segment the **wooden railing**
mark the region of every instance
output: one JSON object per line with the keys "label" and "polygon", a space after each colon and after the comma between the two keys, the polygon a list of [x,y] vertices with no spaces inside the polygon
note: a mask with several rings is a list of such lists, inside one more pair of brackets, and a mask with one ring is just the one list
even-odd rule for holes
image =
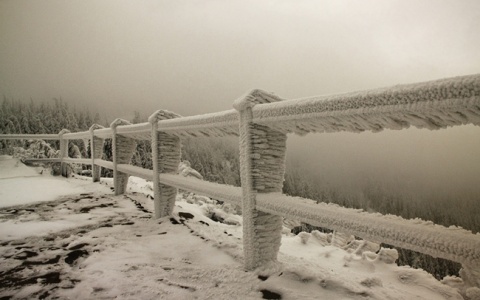
{"label": "wooden railing", "polygon": [[[285,157],[287,133],[306,134],[311,132],[368,131],[376,132],[385,129],[403,129],[411,126],[419,128],[436,129],[465,124],[480,125],[480,75],[466,76],[355,93],[283,101],[280,97],[258,90],[253,90],[234,102],[234,110],[195,116],[183,117],[169,111],[159,110],[149,118],[149,122],[133,125],[124,120],[116,119],[108,129],[95,124],[89,131],[71,133],[64,129],[57,135],[0,135],[0,139],[60,139],[60,160],[63,166],[69,163],[92,164],[92,179],[97,182],[100,177],[100,167],[113,169],[115,194],[125,193],[129,175],[138,176],[154,182],[155,217],[160,218],[171,214],[178,188],[242,206],[243,222],[245,270],[251,270],[276,260],[281,238],[282,217],[299,220],[314,225],[352,234],[364,239],[384,243],[459,262],[463,265],[462,277],[469,285],[480,287],[480,235],[457,227],[448,228],[418,219],[408,220],[395,216],[370,213],[323,203],[317,204],[310,200],[288,196],[281,193],[285,169]],[[185,177],[175,174],[180,160],[180,137],[210,137],[239,136],[242,187],[228,186]],[[153,171],[130,165],[137,140],[151,140],[152,146]],[[90,159],[73,159],[67,157],[68,141],[76,139],[90,139],[92,155]],[[113,161],[102,160],[103,143],[106,138],[112,139],[113,151]]]}

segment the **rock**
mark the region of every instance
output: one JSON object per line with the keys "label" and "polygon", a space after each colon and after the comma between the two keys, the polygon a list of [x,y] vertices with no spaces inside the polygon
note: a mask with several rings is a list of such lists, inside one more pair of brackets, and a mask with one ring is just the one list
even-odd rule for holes
{"label": "rock", "polygon": [[191,213],[185,212],[179,212],[179,217],[186,219],[193,219],[194,217]]}
{"label": "rock", "polygon": [[71,252],[70,252],[65,259],[65,262],[71,265],[80,257],[87,256],[89,253],[85,250],[75,250]]}

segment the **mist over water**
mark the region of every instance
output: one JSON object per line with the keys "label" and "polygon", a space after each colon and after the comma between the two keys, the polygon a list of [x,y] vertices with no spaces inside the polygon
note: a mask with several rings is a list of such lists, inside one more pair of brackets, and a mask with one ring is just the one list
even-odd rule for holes
{"label": "mist over water", "polygon": [[354,133],[312,134],[305,137],[289,136],[287,156],[290,166],[300,168],[312,176],[320,186],[338,188],[354,194],[359,193],[369,186],[379,186],[388,190],[392,194],[410,195],[419,198],[434,195],[451,198],[452,202],[456,202],[466,195],[480,200],[480,130],[479,126],[467,125],[435,131],[412,128],[400,131],[388,130],[378,133]]}

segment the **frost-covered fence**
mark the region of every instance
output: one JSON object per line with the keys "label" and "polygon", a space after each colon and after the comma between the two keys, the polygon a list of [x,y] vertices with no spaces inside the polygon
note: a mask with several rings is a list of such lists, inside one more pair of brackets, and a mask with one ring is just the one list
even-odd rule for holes
{"label": "frost-covered fence", "polygon": [[[354,93],[289,100],[258,90],[251,91],[234,102],[234,109],[216,113],[185,117],[163,110],[157,111],[149,118],[149,122],[131,125],[121,120],[115,120],[109,129],[95,125],[87,132],[70,133],[64,130],[57,135],[0,135],[4,139],[60,139],[61,157],[53,160],[64,163],[77,163],[92,164],[92,176],[94,181],[98,180],[100,167],[114,170],[115,194],[124,194],[129,175],[139,176],[154,182],[155,217],[162,217],[171,214],[177,189],[186,190],[242,206],[243,212],[245,269],[251,270],[276,260],[281,238],[282,217],[289,218],[351,234],[367,240],[381,242],[458,262],[463,265],[462,276],[467,285],[480,287],[480,235],[457,227],[448,228],[421,220],[408,220],[395,216],[370,213],[323,203],[317,204],[310,200],[287,196],[281,193],[285,169],[285,157],[287,134],[292,133],[299,134],[347,131],[354,132],[371,131],[376,132],[384,129],[425,128],[430,130],[465,124],[480,125],[480,74]],[[182,137],[218,137],[239,136],[242,188],[224,185],[184,177],[175,173],[180,158],[180,146]],[[129,164],[136,140],[151,140],[154,170],[146,170]],[[73,159],[67,157],[68,141],[74,139],[91,140],[91,159]],[[102,146],[105,138],[111,138],[113,143],[113,161],[102,160]]]}

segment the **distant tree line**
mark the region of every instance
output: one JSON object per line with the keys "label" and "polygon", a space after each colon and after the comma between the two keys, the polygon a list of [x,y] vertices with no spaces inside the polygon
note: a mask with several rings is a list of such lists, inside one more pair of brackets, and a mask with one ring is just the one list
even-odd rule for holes
{"label": "distant tree line", "polygon": [[[57,134],[63,129],[68,129],[73,132],[88,130],[91,125],[95,123],[100,123],[100,118],[99,113],[92,114],[88,109],[80,109],[72,107],[61,99],[53,99],[49,102],[45,102],[37,103],[32,100],[28,102],[22,101],[13,101],[4,96],[0,108],[0,133],[5,134]],[[27,141],[10,141],[0,140],[0,153],[7,153],[11,154],[13,150],[13,146],[23,146]],[[83,145],[79,148],[83,150],[82,153],[86,157],[86,149]],[[53,142],[47,141],[58,148],[58,141]],[[77,149],[71,150],[76,151]]]}
{"label": "distant tree line", "polygon": [[50,102],[35,103],[32,99],[30,102],[14,101],[4,97],[0,107],[0,132],[7,134],[36,134],[40,133],[53,134],[58,133],[64,128],[73,132],[88,130],[91,125],[95,123],[100,123],[100,117],[98,112],[93,114],[87,109],[72,107],[61,99],[54,99]]}

